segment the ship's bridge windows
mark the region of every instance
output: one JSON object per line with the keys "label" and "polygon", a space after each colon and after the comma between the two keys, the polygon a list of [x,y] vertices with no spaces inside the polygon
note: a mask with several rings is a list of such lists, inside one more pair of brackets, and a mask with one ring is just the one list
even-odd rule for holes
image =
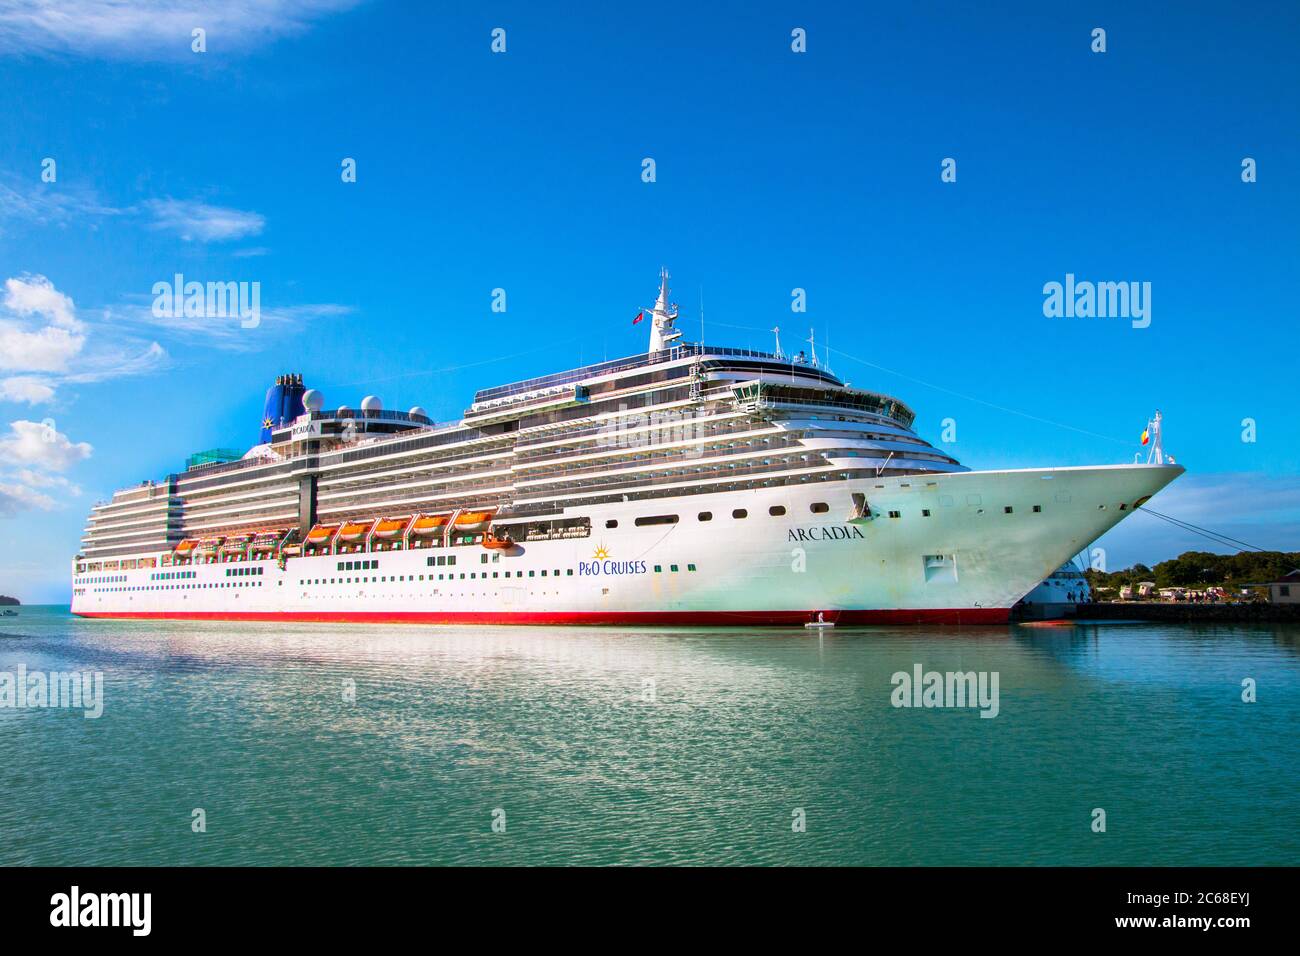
{"label": "ship's bridge windows", "polygon": [[768,508],[769,516],[778,517],[786,514],[786,510],[785,506],[775,505]]}
{"label": "ship's bridge windows", "polygon": [[810,504],[810,511],[815,514],[823,514],[829,512],[829,505],[824,502],[815,502]]}

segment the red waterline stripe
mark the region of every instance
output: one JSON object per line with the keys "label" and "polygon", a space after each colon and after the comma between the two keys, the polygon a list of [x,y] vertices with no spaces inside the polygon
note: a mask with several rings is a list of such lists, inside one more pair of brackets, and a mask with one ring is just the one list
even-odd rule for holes
{"label": "red waterline stripe", "polygon": [[[814,620],[817,612],[799,611],[756,611],[602,611],[580,612],[542,611],[538,612],[366,611],[288,611],[266,612],[185,611],[169,612],[73,612],[78,616],[90,618],[337,623],[489,624],[494,625],[635,625],[779,626],[800,625]],[[898,624],[1002,624],[1008,621],[1009,610],[1005,608],[957,608],[953,609],[856,609],[823,612],[826,622],[842,625]]]}

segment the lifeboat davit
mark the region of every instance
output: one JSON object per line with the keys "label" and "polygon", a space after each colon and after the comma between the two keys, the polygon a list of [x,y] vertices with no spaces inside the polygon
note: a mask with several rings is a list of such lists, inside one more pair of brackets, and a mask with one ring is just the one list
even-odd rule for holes
{"label": "lifeboat davit", "polygon": [[438,534],[448,521],[448,515],[422,515],[416,519],[412,527],[412,534],[423,536]]}
{"label": "lifeboat davit", "polygon": [[489,525],[494,512],[488,511],[467,511],[462,513],[456,518],[455,526],[458,530],[471,531],[485,530]]}
{"label": "lifeboat davit", "polygon": [[410,516],[396,519],[381,519],[375,526],[375,535],[380,538],[391,539],[401,536],[410,522]]}
{"label": "lifeboat davit", "polygon": [[355,542],[363,539],[373,525],[373,521],[369,522],[349,522],[344,524],[339,530],[338,537],[339,541]]}

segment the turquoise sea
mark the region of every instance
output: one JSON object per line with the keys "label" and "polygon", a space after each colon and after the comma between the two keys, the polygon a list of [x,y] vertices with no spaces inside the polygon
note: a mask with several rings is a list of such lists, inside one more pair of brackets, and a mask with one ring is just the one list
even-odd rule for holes
{"label": "turquoise sea", "polygon": [[[763,865],[1300,864],[1300,629],[1293,627],[1183,627],[1112,624],[1063,628],[863,628],[818,634],[799,630],[356,627],[82,621],[60,608],[28,608],[0,620],[0,672],[101,672],[105,683],[103,716],[87,720],[80,710],[0,707],[0,864],[758,864]],[[977,708],[894,708],[892,674],[922,670],[997,673],[999,714],[982,719]],[[1256,703],[1241,700],[1247,677],[1256,682]],[[1093,832],[1094,808],[1105,810],[1105,833]],[[195,810],[202,810],[207,832],[194,832]]]}

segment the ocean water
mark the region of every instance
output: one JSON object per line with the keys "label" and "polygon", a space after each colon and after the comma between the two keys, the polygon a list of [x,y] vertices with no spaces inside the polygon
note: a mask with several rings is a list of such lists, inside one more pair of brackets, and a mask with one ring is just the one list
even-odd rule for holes
{"label": "ocean water", "polygon": [[[799,629],[740,630],[305,626],[82,621],[60,608],[22,608],[17,618],[0,618],[0,672],[102,672],[104,713],[95,720],[74,709],[0,708],[0,864],[758,864],[763,865],[1300,864],[1300,628],[1110,625],[1057,628],[863,628],[818,634]],[[925,670],[997,673],[998,716],[982,719],[979,708],[894,708],[892,674]],[[1256,681],[1256,703],[1241,700],[1246,678]],[[1093,832],[1094,808],[1105,810],[1105,832]],[[207,831],[195,833],[195,810],[202,810]]]}

